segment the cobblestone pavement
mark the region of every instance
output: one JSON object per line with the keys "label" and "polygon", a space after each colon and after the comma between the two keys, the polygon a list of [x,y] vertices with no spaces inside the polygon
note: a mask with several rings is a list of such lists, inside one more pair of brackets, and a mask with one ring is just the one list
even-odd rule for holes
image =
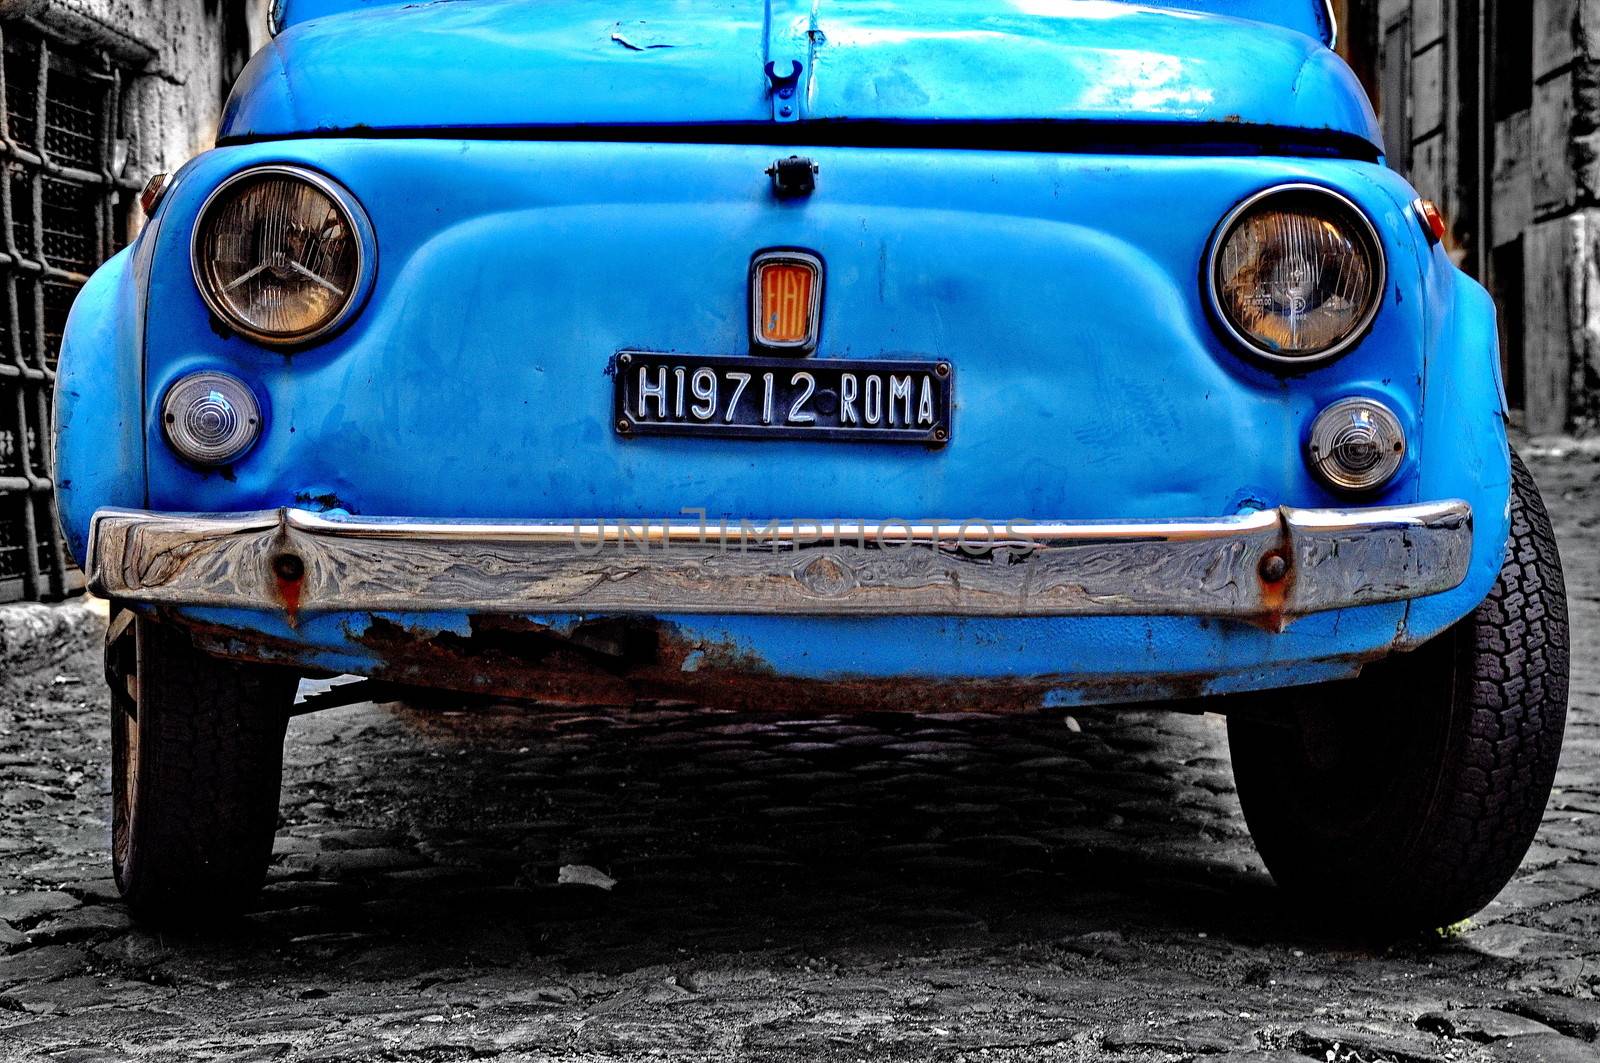
{"label": "cobblestone pavement", "polygon": [[1336,939],[1317,915],[1285,911],[1251,847],[1234,797],[1221,720],[1136,710],[1023,720],[951,714],[917,717],[757,718],[655,708],[626,715],[360,705],[299,719],[291,726],[278,853],[262,909],[225,934],[189,939],[131,929],[108,878],[106,699],[90,652],[49,663],[0,687],[0,1059],[745,1059],[1376,1060],[1600,1060],[1600,668],[1600,454],[1535,460],[1564,542],[1575,620],[1575,698],[1562,773],[1539,840],[1514,884],[1460,935],[1375,946]]}

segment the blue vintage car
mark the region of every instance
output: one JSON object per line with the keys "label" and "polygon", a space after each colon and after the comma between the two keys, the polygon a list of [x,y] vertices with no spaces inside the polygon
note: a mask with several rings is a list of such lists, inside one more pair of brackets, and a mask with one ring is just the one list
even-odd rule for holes
{"label": "blue vintage car", "polygon": [[1564,730],[1568,647],[1560,562],[1535,484],[1508,450],[1493,304],[1447,257],[1439,214],[1388,167],[1370,103],[1341,59],[1323,0],[948,0],[637,0],[631,4],[278,0],[276,36],[240,77],[214,148],[148,190],[149,224],[82,290],[67,330],[57,400],[57,479],[63,528],[95,591],[115,603],[106,656],[114,703],[115,876],[137,914],[167,921],[238,909],[261,883],[275,825],[285,721],[299,676],[359,674],[395,690],[433,687],[543,700],[677,696],[791,710],[855,705],[1016,709],[1155,699],[1227,713],[1240,799],[1267,866],[1305,902],[1395,927],[1446,924],[1487,904],[1520,862],[1541,819]]}

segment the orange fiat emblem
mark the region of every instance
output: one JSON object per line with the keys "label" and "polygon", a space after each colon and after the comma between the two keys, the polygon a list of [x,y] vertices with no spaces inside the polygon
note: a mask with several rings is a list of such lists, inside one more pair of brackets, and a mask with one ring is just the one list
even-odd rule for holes
{"label": "orange fiat emblem", "polygon": [[754,343],[760,347],[809,351],[816,347],[822,282],[822,265],[819,259],[804,252],[762,252],[752,264],[752,328]]}

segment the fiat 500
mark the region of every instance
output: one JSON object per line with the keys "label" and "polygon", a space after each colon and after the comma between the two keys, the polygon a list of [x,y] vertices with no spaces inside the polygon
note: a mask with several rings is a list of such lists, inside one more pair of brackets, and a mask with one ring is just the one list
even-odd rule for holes
{"label": "fiat 500", "polygon": [[299,677],[353,674],[397,691],[438,688],[542,702],[676,697],[776,709],[965,707],[990,711],[1159,700],[1226,713],[1239,798],[1265,864],[1289,896],[1396,928],[1447,924],[1486,905],[1520,863],[1542,817],[1564,730],[1568,642],[1558,554],[1534,483],[1508,447],[1493,303],[1449,258],[1439,213],[1386,164],[1378,126],[1320,0],[967,0],[903,6],[874,0],[576,3],[278,0],[274,41],[251,60],[228,102],[216,146],[147,191],[148,224],[80,293],[65,338],[56,408],[59,514],[95,593],[113,602],[105,665],[113,696],[114,874],[134,912],[157,921],[238,910],[262,883],[276,823],[283,740]]}

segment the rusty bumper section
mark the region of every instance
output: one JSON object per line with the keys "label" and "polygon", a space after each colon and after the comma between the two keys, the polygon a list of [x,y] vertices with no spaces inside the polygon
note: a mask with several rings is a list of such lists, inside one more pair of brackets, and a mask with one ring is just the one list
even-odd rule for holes
{"label": "rusty bumper section", "polygon": [[292,509],[221,515],[173,514],[104,508],[94,518],[88,559],[90,586],[100,596],[150,604],[285,609],[292,619],[301,612],[454,610],[478,614],[569,612],[626,614],[937,615],[1010,617],[1086,615],[1183,615],[1241,619],[1277,628],[1300,615],[1418,597],[1455,588],[1466,576],[1472,546],[1472,515],[1465,501],[1441,502],[1363,509],[1280,509],[1198,520],[1130,522],[1007,522],[803,521],[760,525],[672,521],[472,522],[333,516]]}

